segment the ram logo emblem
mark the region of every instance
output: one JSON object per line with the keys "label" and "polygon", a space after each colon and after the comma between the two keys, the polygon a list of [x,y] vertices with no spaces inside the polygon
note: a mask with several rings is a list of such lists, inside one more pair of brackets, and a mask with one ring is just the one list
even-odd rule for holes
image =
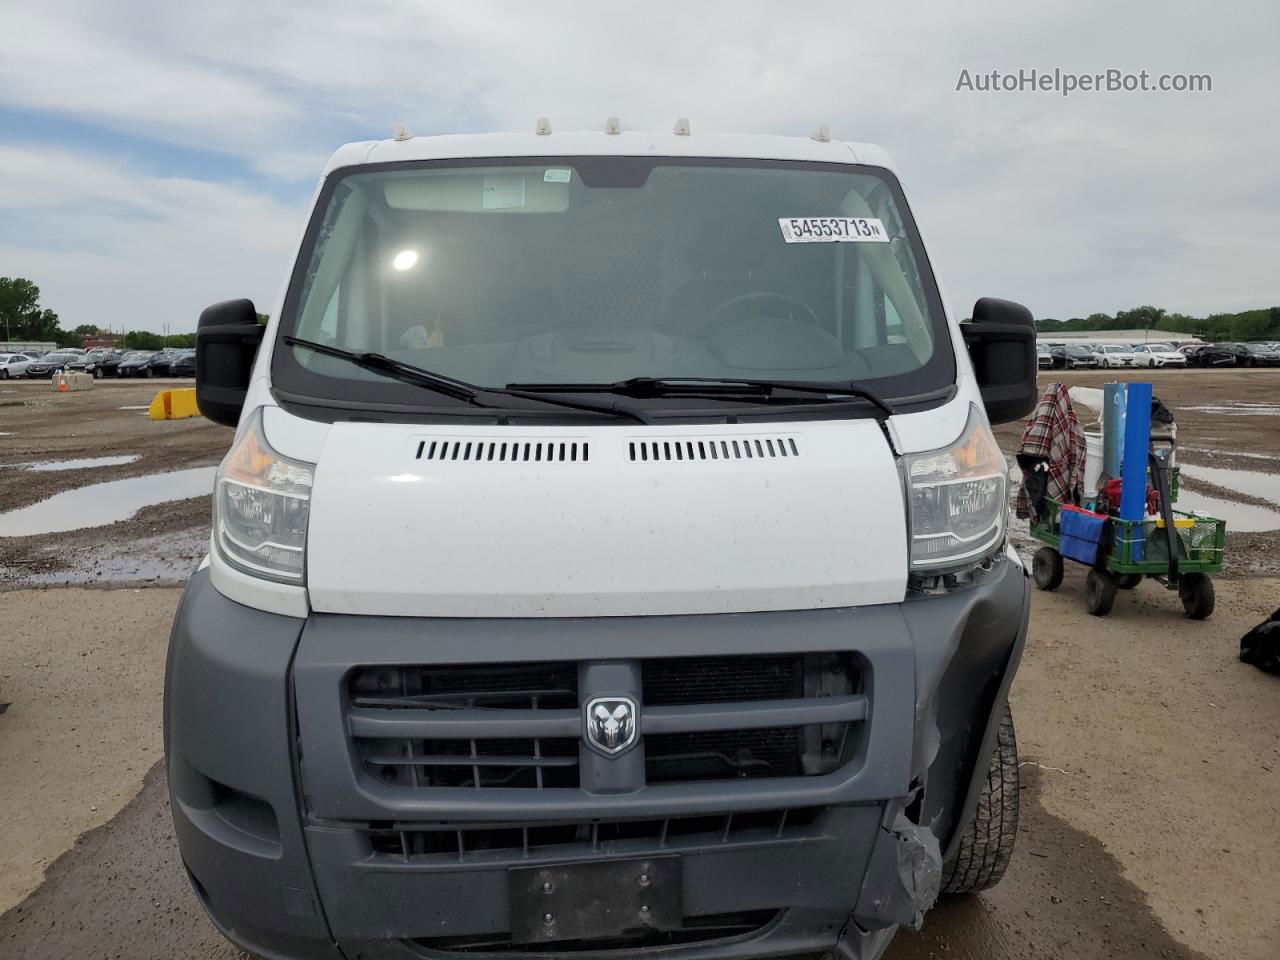
{"label": "ram logo emblem", "polygon": [[625,697],[594,698],[588,702],[585,710],[586,734],[589,744],[609,756],[618,755],[633,745],[637,736],[637,709],[634,701]]}

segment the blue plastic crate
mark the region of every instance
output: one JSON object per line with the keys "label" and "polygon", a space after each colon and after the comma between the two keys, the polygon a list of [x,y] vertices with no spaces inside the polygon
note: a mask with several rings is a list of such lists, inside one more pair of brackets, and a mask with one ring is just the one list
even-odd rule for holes
{"label": "blue plastic crate", "polygon": [[1062,556],[1091,566],[1095,564],[1099,547],[1107,517],[1070,505],[1063,505],[1058,512],[1060,541],[1058,549]]}

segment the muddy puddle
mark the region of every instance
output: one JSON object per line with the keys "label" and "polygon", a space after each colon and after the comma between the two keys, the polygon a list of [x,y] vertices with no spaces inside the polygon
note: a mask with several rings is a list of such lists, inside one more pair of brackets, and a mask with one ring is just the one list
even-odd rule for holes
{"label": "muddy puddle", "polygon": [[1249,497],[1280,505],[1280,474],[1257,471],[1195,465],[1183,463],[1180,467],[1182,475],[1234,491]]}
{"label": "muddy puddle", "polygon": [[1188,489],[1184,486],[1180,489],[1176,506],[1178,510],[1209,516],[1226,522],[1228,533],[1259,533],[1280,530],[1280,511],[1256,505],[1222,499]]}
{"label": "muddy puddle", "polygon": [[63,492],[26,507],[0,514],[0,537],[35,536],[101,526],[128,519],[145,507],[169,501],[191,498],[211,493],[216,467],[208,466],[92,484]]}
{"label": "muddy puddle", "polygon": [[1206,454],[1210,457],[1234,458],[1273,462],[1280,461],[1280,456],[1275,455],[1234,450],[1224,450],[1216,448],[1193,446],[1181,446],[1181,450],[1189,452]]}
{"label": "muddy puddle", "polygon": [[126,465],[136,462],[140,459],[140,455],[120,455],[62,460],[36,461],[11,464],[7,466],[38,472],[51,472],[67,470],[81,470],[102,467]]}
{"label": "muddy puddle", "polygon": [[1280,415],[1280,404],[1272,403],[1238,402],[1227,402],[1219,404],[1212,404],[1189,406],[1184,406],[1179,409],[1184,410],[1218,415],[1233,416],[1265,416],[1270,417]]}

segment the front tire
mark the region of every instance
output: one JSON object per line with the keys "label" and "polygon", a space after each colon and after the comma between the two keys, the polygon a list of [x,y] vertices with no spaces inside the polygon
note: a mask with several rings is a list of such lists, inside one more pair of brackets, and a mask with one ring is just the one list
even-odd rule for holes
{"label": "front tire", "polygon": [[94,379],[100,379],[104,376],[101,367],[95,367],[93,371],[93,375]]}
{"label": "front tire", "polygon": [[1111,612],[1117,593],[1117,582],[1110,574],[1091,568],[1086,581],[1086,604],[1089,613],[1095,616],[1105,616]]}
{"label": "front tire", "polygon": [[1055,548],[1044,546],[1037,550],[1033,558],[1033,579],[1039,589],[1045,591],[1051,591],[1057,589],[1063,581],[1064,575],[1064,568],[1062,556]]}
{"label": "front tire", "polygon": [[974,817],[963,833],[954,855],[944,863],[941,888],[944,893],[970,894],[991,888],[1001,880],[1010,862],[1015,845],[1019,813],[1019,767],[1015,732],[1011,714],[1007,706],[1000,720],[996,743]]}
{"label": "front tire", "polygon": [[1183,574],[1179,580],[1179,594],[1187,617],[1196,620],[1205,620],[1213,613],[1216,603],[1215,591],[1210,577],[1202,573]]}

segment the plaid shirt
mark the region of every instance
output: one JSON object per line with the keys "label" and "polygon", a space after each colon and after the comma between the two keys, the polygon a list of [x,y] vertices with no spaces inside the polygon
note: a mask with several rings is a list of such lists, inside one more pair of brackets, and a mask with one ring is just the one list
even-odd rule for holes
{"label": "plaid shirt", "polygon": [[[1025,429],[1019,453],[1048,460],[1048,496],[1065,503],[1078,503],[1082,489],[1086,450],[1084,433],[1073,409],[1067,388],[1063,384],[1053,383],[1048,386]],[[1021,518],[1029,517],[1032,513],[1025,485],[1021,485],[1016,504],[1016,515]]]}

